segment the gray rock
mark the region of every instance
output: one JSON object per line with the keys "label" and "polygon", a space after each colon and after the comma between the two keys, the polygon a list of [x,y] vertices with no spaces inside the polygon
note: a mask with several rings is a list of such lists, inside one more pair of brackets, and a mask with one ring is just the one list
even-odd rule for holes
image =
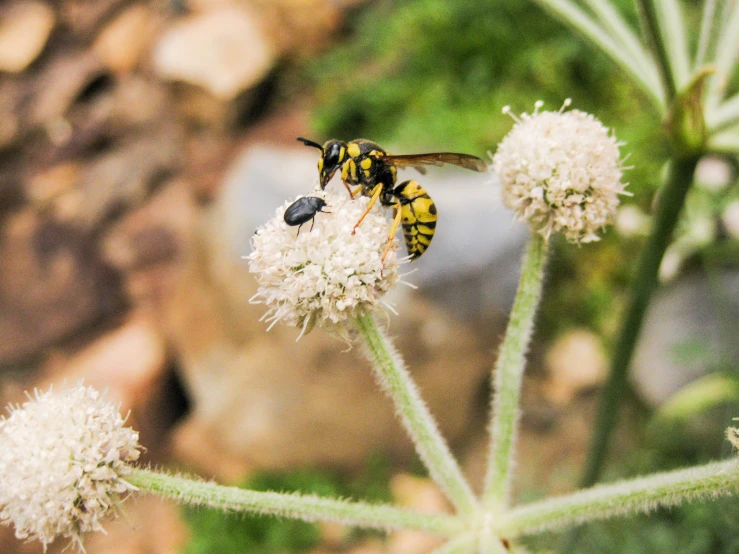
{"label": "gray rock", "polygon": [[739,271],[714,271],[710,275],[694,274],[684,277],[674,284],[661,290],[656,294],[647,314],[634,358],[632,376],[634,386],[641,396],[653,405],[659,405],[668,399],[683,386],[699,377],[715,370],[737,368],[739,360],[739,344],[736,340],[736,331],[739,327]]}

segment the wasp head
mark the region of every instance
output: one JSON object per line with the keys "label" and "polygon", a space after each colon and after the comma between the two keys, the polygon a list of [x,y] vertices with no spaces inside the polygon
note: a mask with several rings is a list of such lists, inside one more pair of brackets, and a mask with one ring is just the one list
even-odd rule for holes
{"label": "wasp head", "polygon": [[324,189],[334,174],[341,166],[347,158],[347,146],[345,142],[334,139],[327,141],[323,146],[313,141],[298,136],[298,140],[309,146],[321,149],[322,155],[318,162],[318,167],[320,183],[321,188]]}

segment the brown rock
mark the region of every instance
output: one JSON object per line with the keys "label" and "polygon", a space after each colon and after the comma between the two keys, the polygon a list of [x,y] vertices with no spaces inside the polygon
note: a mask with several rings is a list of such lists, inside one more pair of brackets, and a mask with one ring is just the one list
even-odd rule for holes
{"label": "brown rock", "polygon": [[61,19],[66,27],[75,35],[80,39],[84,39],[94,34],[98,27],[104,23],[118,7],[127,0],[61,0]]}
{"label": "brown rock", "polygon": [[54,10],[42,1],[25,1],[14,3],[4,9],[0,13],[0,71],[15,72],[22,72],[37,58],[43,49],[55,24]]}
{"label": "brown rock", "polygon": [[558,405],[566,404],[581,392],[595,387],[601,383],[605,377],[607,370],[607,362],[601,341],[594,333],[584,330],[573,330],[558,338],[547,353],[545,363],[549,376],[549,381],[546,387],[546,393],[549,400]]}
{"label": "brown rock", "polygon": [[182,552],[188,538],[188,531],[179,516],[179,507],[172,501],[149,495],[134,494],[124,504],[125,516],[104,523],[105,533],[92,533],[86,536],[84,542],[86,554],[178,554]]}
{"label": "brown rock", "polygon": [[202,87],[219,99],[228,101],[260,82],[271,68],[275,60],[274,50],[265,37],[259,22],[254,15],[243,8],[226,8],[191,15],[171,27],[161,38],[154,51],[154,63],[157,74],[164,79],[189,83]]}
{"label": "brown rock", "polygon": [[71,354],[56,353],[45,366],[46,382],[40,384],[40,388],[45,389],[52,383],[76,383],[80,381],[101,391],[107,390],[108,398],[115,402],[120,402],[122,413],[132,412],[128,423],[140,433],[142,443],[147,449],[147,456],[161,457],[164,440],[176,415],[169,403],[170,397],[166,349],[163,337],[151,319],[143,313],[132,314],[120,327],[104,334],[81,349]]}
{"label": "brown rock", "polygon": [[44,66],[43,70],[35,80],[33,89],[34,97],[29,104],[31,108],[29,116],[30,124],[46,128],[53,142],[58,144],[64,140],[63,136],[54,140],[56,136],[54,130],[64,123],[63,119],[72,105],[83,95],[86,88],[93,82],[100,77],[104,70],[99,60],[89,52],[72,52],[55,56]]}
{"label": "brown rock", "polygon": [[22,101],[23,87],[20,78],[7,77],[0,81],[0,150],[7,148],[13,144],[19,133],[20,129],[20,120],[19,107]]}
{"label": "brown rock", "polygon": [[93,229],[107,219],[142,203],[161,178],[172,172],[179,163],[181,152],[181,139],[180,130],[175,127],[164,127],[156,130],[151,129],[146,133],[135,137],[99,157],[82,172],[78,186],[67,194],[61,196],[55,200],[53,208],[59,218],[73,222],[77,226],[88,229]]}
{"label": "brown rock", "polygon": [[29,209],[13,216],[7,221],[0,238],[0,365],[13,364],[38,354],[41,349],[70,336],[79,330],[120,309],[121,299],[116,274],[96,257],[94,242],[90,236],[69,225],[41,218]]}
{"label": "brown rock", "polygon": [[152,41],[159,27],[160,22],[154,13],[146,7],[140,4],[134,4],[108,23],[93,44],[92,49],[102,61],[107,68],[116,73],[127,73],[136,68]]}
{"label": "brown rock", "polygon": [[135,305],[160,306],[171,291],[181,271],[191,247],[196,219],[196,205],[188,183],[180,179],[164,184],[145,205],[132,212],[113,226],[103,240],[103,257],[124,274],[127,292]]}
{"label": "brown rock", "polygon": [[81,167],[79,163],[69,162],[65,162],[51,167],[47,169],[42,170],[31,178],[26,187],[26,192],[29,200],[35,204],[45,204],[62,194],[71,190],[76,183],[80,175]]}
{"label": "brown rock", "polygon": [[[450,505],[435,483],[429,479],[416,477],[408,474],[395,474],[391,480],[390,485],[395,502],[402,507],[425,513],[450,513]],[[424,554],[432,551],[440,546],[444,541],[438,537],[414,530],[401,530],[389,534],[386,552],[390,554]]]}

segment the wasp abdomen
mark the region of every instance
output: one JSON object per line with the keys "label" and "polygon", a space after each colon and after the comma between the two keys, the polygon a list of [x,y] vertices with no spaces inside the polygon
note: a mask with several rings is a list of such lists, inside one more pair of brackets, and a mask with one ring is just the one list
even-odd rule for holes
{"label": "wasp abdomen", "polygon": [[425,189],[415,181],[410,180],[402,183],[393,190],[393,194],[399,201],[401,213],[401,220],[407,251],[412,259],[418,258],[427,250],[434,236],[438,216],[435,204]]}

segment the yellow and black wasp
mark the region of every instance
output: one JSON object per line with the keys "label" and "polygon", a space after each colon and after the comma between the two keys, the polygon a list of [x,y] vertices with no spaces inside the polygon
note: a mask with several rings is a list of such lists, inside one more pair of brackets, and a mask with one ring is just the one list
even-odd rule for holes
{"label": "yellow and black wasp", "polygon": [[[378,200],[382,205],[393,208],[394,221],[389,234],[388,241],[392,240],[401,222],[407,251],[412,260],[420,257],[428,248],[434,235],[438,217],[436,205],[423,187],[414,180],[408,180],[396,185],[398,168],[412,167],[425,174],[425,165],[439,165],[449,164],[480,172],[487,170],[486,162],[473,155],[445,152],[405,155],[390,155],[377,144],[366,139],[358,139],[348,142],[333,139],[322,144],[300,137],[300,142],[320,150],[322,154],[318,162],[320,186],[324,189],[336,171],[340,170],[342,180],[352,198],[358,193],[371,198],[366,210],[355,226],[355,231]],[[383,260],[390,248],[389,243],[383,255]]]}

